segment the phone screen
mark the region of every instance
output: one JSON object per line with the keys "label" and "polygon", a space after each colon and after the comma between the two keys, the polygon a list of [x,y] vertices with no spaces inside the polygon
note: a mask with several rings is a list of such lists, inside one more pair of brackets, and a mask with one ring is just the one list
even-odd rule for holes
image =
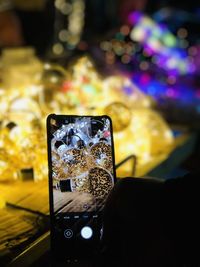
{"label": "phone screen", "polygon": [[111,119],[106,116],[79,116],[57,115],[51,114],[47,120],[48,150],[49,172],[50,202],[51,228],[51,245],[56,255],[60,258],[72,258],[87,257],[87,253],[92,253],[98,245],[101,235],[101,214],[107,197],[115,182],[114,155]]}

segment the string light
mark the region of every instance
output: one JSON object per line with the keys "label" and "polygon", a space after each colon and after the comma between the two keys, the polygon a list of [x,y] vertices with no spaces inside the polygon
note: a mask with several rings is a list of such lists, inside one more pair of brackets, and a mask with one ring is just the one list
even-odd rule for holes
{"label": "string light", "polygon": [[62,54],[64,52],[64,48],[62,44],[61,43],[58,43],[54,44],[52,49],[55,54],[58,55]]}
{"label": "string light", "polygon": [[83,0],[56,0],[55,3],[56,12],[55,19],[55,24],[54,43],[52,48],[52,52],[56,55],[60,55],[64,53],[66,49],[74,49],[79,43],[81,39],[81,35],[83,30],[84,24],[84,20],[85,4]]}
{"label": "string light", "polygon": [[148,70],[149,67],[149,63],[145,61],[142,61],[140,64],[140,69],[144,71]]}
{"label": "string light", "polygon": [[130,63],[131,59],[130,55],[125,55],[127,54],[123,55],[121,59],[122,63],[126,64]]}
{"label": "string light", "polygon": [[184,28],[180,28],[177,33],[177,36],[182,39],[185,39],[188,35],[188,31]]}

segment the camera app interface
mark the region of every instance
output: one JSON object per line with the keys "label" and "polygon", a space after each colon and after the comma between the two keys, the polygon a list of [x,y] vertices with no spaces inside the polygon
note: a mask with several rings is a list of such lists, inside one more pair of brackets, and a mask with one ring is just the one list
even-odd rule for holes
{"label": "camera app interface", "polygon": [[107,117],[87,117],[65,116],[56,116],[50,119],[50,131],[51,137],[50,139],[51,153],[53,196],[53,211],[56,218],[71,218],[69,214],[73,215],[73,219],[84,215],[86,217],[90,214],[97,216],[98,212],[102,210],[104,203],[109,192],[113,186],[114,182],[113,160],[111,128],[110,121]]}

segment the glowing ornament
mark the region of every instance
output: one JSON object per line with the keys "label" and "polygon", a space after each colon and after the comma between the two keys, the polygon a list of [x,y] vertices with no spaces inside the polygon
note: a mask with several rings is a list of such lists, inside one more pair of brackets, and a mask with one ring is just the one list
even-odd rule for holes
{"label": "glowing ornament", "polygon": [[136,113],[138,117],[142,117],[145,121],[145,128],[147,129],[151,143],[151,149],[150,151],[152,155],[157,154],[163,153],[166,148],[173,144],[174,138],[172,132],[167,124],[161,116],[156,112],[152,110],[137,110]]}
{"label": "glowing ornament", "polygon": [[60,66],[55,64],[53,64],[45,63],[42,71],[40,75],[40,82],[42,89],[40,92],[39,97],[39,102],[42,109],[46,116],[52,109],[56,109],[60,110],[63,103],[58,100],[62,99],[56,96],[63,90],[63,86],[66,86],[66,83],[68,79],[68,74],[66,70]]}
{"label": "glowing ornament", "polygon": [[1,57],[3,69],[3,80],[4,86],[8,89],[21,91],[21,93],[25,93],[26,95],[26,88],[30,86],[32,84],[37,84],[38,80],[38,76],[40,73],[42,69],[42,64],[39,59],[35,56],[35,52],[34,49],[29,47],[30,48],[12,48],[4,49],[2,52],[2,59]]}
{"label": "glowing ornament", "polygon": [[108,78],[106,78],[103,82],[103,88],[102,97],[104,98],[103,102],[104,106],[105,106],[113,102],[121,102],[128,106],[130,108],[147,108],[151,107],[152,103],[152,101],[150,98],[140,91],[138,87],[129,79],[123,76],[112,76]]}
{"label": "glowing ornament", "polygon": [[20,98],[20,97],[11,101],[9,107],[9,113],[8,118],[9,116],[10,120],[16,120],[19,124],[21,120],[24,121],[24,126],[26,121],[30,122],[32,120],[36,118],[40,118],[41,116],[41,110],[39,105],[36,101],[32,99],[27,97],[25,98]]}
{"label": "glowing ornament", "polygon": [[42,84],[51,89],[57,89],[61,87],[67,79],[68,75],[67,71],[59,65],[46,63],[45,65],[44,63],[44,67],[40,77]]}
{"label": "glowing ornament", "polygon": [[113,127],[114,131],[118,132],[123,130],[127,127],[128,127],[131,121],[131,114],[132,116],[130,109],[124,104],[120,102],[115,102],[105,107],[105,114],[111,117],[113,123]]}

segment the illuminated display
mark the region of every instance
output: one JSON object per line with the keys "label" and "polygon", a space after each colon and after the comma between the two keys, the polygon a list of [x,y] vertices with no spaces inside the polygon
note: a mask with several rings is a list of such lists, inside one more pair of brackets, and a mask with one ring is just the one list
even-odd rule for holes
{"label": "illuminated display", "polygon": [[[62,116],[55,119],[53,117],[50,121],[50,130],[51,134],[50,143],[51,157],[50,161],[52,173],[53,184],[53,195],[55,211],[60,210],[60,212],[71,212],[96,211],[101,206],[112,187],[114,183],[114,174],[112,152],[112,145],[110,123],[109,119],[106,117],[78,117]],[[69,200],[78,199],[77,205],[68,205],[63,209],[61,210],[57,199],[66,199],[66,204]],[[60,186],[60,182],[66,181],[66,185],[61,188]],[[64,205],[63,200],[61,204]]]}

